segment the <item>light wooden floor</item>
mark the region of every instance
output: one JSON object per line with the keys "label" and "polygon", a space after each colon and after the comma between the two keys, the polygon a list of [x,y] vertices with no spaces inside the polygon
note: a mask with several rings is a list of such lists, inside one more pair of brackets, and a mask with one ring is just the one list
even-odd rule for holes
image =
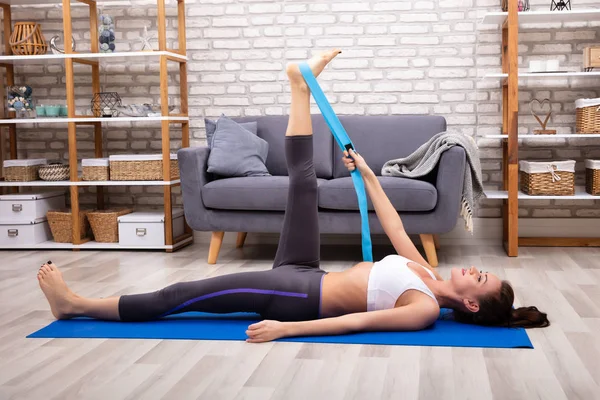
{"label": "light wooden floor", "polygon": [[[0,267],[0,399],[233,399],[300,399],[304,400],[365,399],[600,399],[600,279],[600,249],[521,249],[520,258],[508,259],[500,247],[443,247],[439,253],[441,274],[446,277],[450,267],[474,265],[508,279],[514,284],[519,304],[534,305],[548,311],[553,325],[547,329],[528,331],[536,350],[372,346],[287,343],[249,344],[242,342],[134,340],[25,339],[26,335],[52,322],[52,317],[35,278],[39,265],[49,259],[63,268],[65,278],[73,290],[83,295],[100,297],[153,290],[174,282],[236,272],[270,268],[275,250],[272,246],[250,247],[240,250],[223,248],[218,265],[206,265],[207,245],[197,244],[174,254],[133,252],[3,252]],[[348,267],[361,256],[357,248],[327,247],[322,252],[324,270],[335,271]],[[376,259],[391,249],[378,247]]]}

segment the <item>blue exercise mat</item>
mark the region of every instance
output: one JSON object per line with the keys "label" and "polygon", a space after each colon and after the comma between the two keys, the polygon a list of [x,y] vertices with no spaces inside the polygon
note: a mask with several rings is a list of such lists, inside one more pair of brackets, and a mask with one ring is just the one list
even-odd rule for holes
{"label": "blue exercise mat", "polygon": [[[222,315],[191,312],[166,317],[160,320],[149,322],[113,322],[82,318],[54,322],[32,334],[27,338],[61,338],[158,339],[209,340],[246,340],[245,331],[249,325],[260,320],[257,315],[241,313]],[[370,332],[331,336],[320,336],[285,338],[278,341],[296,342],[358,344],[470,347],[497,348],[533,348],[528,336],[523,328],[498,328],[463,324],[450,320],[439,319],[431,328],[414,332]]]}

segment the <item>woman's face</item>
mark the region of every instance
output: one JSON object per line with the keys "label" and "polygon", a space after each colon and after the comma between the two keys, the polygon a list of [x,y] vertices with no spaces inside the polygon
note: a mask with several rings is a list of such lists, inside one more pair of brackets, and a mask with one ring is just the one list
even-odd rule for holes
{"label": "woman's face", "polygon": [[479,303],[478,299],[499,293],[501,286],[501,280],[496,276],[490,273],[479,271],[473,266],[468,269],[462,268],[453,268],[451,271],[451,279],[452,285],[455,291],[461,298],[468,311],[477,312],[479,308]]}

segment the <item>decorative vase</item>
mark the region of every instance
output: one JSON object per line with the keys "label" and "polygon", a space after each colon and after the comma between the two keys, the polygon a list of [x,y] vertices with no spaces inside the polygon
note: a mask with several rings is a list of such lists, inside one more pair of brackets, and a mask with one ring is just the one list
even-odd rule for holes
{"label": "decorative vase", "polygon": [[[60,42],[62,38],[58,35],[56,35],[51,38],[50,43],[50,47],[53,54],[63,54],[66,52],[58,46],[58,42]],[[75,52],[76,48],[76,42],[72,35],[71,41],[72,45],[71,46],[72,52]]]}
{"label": "decorative vase", "polygon": [[101,14],[99,17],[99,46],[100,52],[107,53],[111,53],[115,51],[115,37],[114,28],[115,26],[113,17],[107,14]]}

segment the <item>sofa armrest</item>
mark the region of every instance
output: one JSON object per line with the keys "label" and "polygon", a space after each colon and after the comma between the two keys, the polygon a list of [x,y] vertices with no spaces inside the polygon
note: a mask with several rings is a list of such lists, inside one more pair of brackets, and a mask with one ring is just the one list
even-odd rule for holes
{"label": "sofa armrest", "polygon": [[210,211],[205,208],[202,198],[202,187],[210,181],[210,176],[207,172],[210,149],[205,146],[201,147],[192,147],[180,149],[177,154],[180,172],[181,186],[184,208],[185,217],[187,222],[192,229],[200,231],[206,231],[211,230],[208,219]]}
{"label": "sofa armrest", "polygon": [[466,152],[461,146],[455,146],[443,153],[438,164],[437,171],[437,176],[435,185],[438,192],[438,202],[434,211],[436,223],[436,232],[429,233],[444,233],[448,232],[454,228],[460,213],[460,208],[465,170],[466,166]]}

